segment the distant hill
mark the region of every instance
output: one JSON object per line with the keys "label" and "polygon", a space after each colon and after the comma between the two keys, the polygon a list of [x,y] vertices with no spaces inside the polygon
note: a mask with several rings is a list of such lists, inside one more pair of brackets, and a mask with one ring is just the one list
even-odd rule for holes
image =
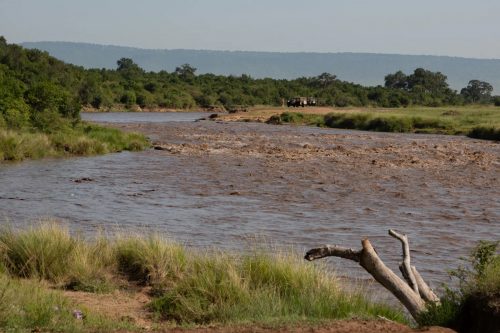
{"label": "distant hill", "polygon": [[475,59],[454,57],[363,53],[291,53],[232,51],[186,50],[178,49],[166,50],[143,49],[127,47],[65,42],[25,42],[22,46],[47,51],[52,55],[66,62],[90,68],[116,68],[116,61],[122,57],[131,58],[144,69],[150,71],[174,71],[177,66],[187,63],[199,69],[196,73],[210,73],[228,75],[236,75],[247,74],[255,78],[267,77],[289,79],[305,76],[315,76],[325,72],[336,74],[340,79],[366,85],[383,85],[384,76],[399,70],[409,74],[419,67],[434,71],[439,71],[448,76],[448,82],[453,89],[459,90],[467,85],[469,80],[476,79],[486,81],[493,85],[496,94],[500,94],[500,59]]}

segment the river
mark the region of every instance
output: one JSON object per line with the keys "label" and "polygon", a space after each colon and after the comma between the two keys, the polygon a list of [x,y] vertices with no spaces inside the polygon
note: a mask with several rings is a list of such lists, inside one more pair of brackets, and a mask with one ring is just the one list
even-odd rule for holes
{"label": "river", "polygon": [[[136,153],[125,152],[92,157],[47,159],[0,165],[0,218],[7,223],[24,226],[42,218],[56,218],[67,222],[73,231],[91,235],[99,230],[130,232],[161,232],[191,247],[199,248],[214,247],[236,251],[253,242],[290,246],[301,251],[326,243],[360,248],[360,240],[368,236],[380,255],[396,271],[402,245],[386,234],[390,227],[409,235],[413,261],[424,277],[435,287],[448,280],[447,270],[458,267],[461,258],[481,239],[500,240],[500,144],[455,136],[373,133],[306,127],[278,126],[255,123],[227,123],[212,121],[193,121],[209,114],[169,113],[95,113],[83,114],[83,118],[127,130],[140,131],[149,136],[158,148]],[[363,278],[369,276],[353,264],[339,259],[327,259],[340,275]]]}

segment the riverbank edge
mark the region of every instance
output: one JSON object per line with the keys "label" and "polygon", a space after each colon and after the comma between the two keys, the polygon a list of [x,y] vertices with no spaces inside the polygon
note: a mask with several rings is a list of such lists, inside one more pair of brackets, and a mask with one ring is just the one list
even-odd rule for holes
{"label": "riverbank edge", "polygon": [[[114,326],[118,328],[135,329],[159,327],[182,327],[244,325],[311,325],[327,323],[338,320],[386,320],[407,324],[407,320],[401,311],[369,300],[364,291],[346,291],[333,273],[320,264],[312,264],[303,260],[301,255],[290,249],[280,249],[271,246],[253,247],[241,253],[235,254],[214,249],[204,253],[192,250],[160,235],[117,235],[86,238],[71,234],[66,226],[56,221],[45,221],[23,230],[8,226],[0,227],[0,293],[3,304],[11,304],[6,307],[0,306],[0,327],[11,330],[14,324],[29,329],[37,327],[55,331],[71,327],[81,319],[75,311],[83,312],[84,320],[79,324],[83,331]],[[91,310],[97,306],[101,315]],[[140,303],[134,300],[141,297]]]}

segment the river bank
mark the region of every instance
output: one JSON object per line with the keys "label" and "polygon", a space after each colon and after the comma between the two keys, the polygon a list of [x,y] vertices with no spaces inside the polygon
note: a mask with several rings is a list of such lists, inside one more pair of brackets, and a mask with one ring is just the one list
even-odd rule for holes
{"label": "river bank", "polygon": [[[362,290],[347,291],[335,275],[324,266],[303,261],[301,255],[287,249],[267,248],[263,247],[251,249],[245,254],[235,254],[214,250],[203,253],[190,250],[175,242],[157,235],[115,235],[109,238],[102,236],[90,239],[71,235],[66,227],[53,221],[47,221],[22,231],[3,226],[0,232],[0,285],[2,303],[10,306],[0,306],[0,329],[38,329],[44,331],[129,331],[244,332],[280,332],[284,331],[309,332],[348,332],[354,329],[360,332],[414,332],[406,326],[407,320],[401,311],[369,300]],[[431,332],[453,332],[446,329],[432,328],[418,331]]]}
{"label": "river bank", "polygon": [[246,121],[265,122],[273,124],[290,124],[382,132],[417,133],[463,135],[475,138],[500,141],[500,108],[486,105],[476,105],[474,106],[423,107],[418,106],[403,108],[350,108],[316,107],[296,108],[253,108],[246,112],[239,112],[231,114],[216,117],[225,121]]}

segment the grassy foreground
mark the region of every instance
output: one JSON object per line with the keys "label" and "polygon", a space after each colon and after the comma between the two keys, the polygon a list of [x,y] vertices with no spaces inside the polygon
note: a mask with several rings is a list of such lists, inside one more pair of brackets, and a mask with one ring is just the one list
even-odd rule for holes
{"label": "grassy foreground", "polygon": [[403,132],[465,135],[479,139],[500,140],[500,108],[489,106],[470,106],[466,107],[438,107],[434,108],[416,107],[392,109],[373,109],[333,110],[325,115],[323,110],[317,113],[311,108],[307,113],[297,112],[287,112],[271,116],[267,122],[272,123],[286,123],[310,125],[316,126],[349,129],[386,132]]}
{"label": "grassy foreground", "polygon": [[[67,229],[50,221],[23,231],[5,227],[0,230],[0,330],[31,329],[37,327],[44,330],[89,331],[109,327],[110,321],[84,310],[86,317],[82,320],[75,319],[72,313],[73,306],[56,290],[49,290],[48,286],[58,289],[81,290],[97,293],[105,293],[136,284],[150,286],[153,299],[146,307],[156,319],[176,325],[211,324],[278,323],[309,322],[348,318],[374,318],[381,316],[400,322],[405,322],[405,316],[398,310],[370,302],[361,292],[349,292],[343,289],[339,281],[322,266],[305,262],[299,255],[275,250],[271,253],[261,250],[252,250],[245,254],[234,255],[217,251],[202,253],[191,251],[182,246],[157,235],[123,237],[116,235],[112,238],[100,237],[90,240],[71,235]],[[124,322],[115,324],[115,328],[126,326]]]}
{"label": "grassy foreground", "polygon": [[0,128],[0,161],[18,161],[26,159],[37,159],[45,157],[94,155],[127,150],[134,151],[143,149],[149,146],[148,139],[141,134],[135,133],[127,133],[114,129],[91,124],[80,123],[73,127],[68,126],[56,131],[43,132],[18,129],[4,129]]}

